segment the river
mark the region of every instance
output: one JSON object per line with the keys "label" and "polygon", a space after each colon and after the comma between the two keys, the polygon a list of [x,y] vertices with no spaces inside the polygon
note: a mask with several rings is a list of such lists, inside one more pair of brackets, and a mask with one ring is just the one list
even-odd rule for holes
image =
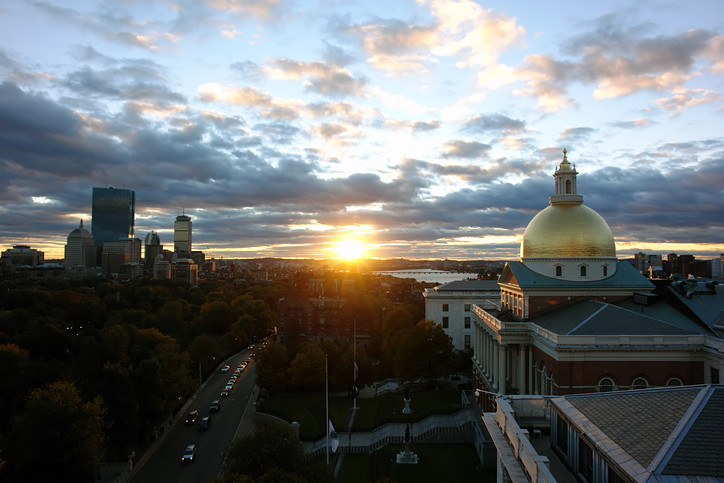
{"label": "river", "polygon": [[443,284],[454,281],[463,280],[470,278],[474,279],[478,278],[476,273],[465,273],[449,271],[428,269],[402,269],[404,270],[382,271],[374,271],[373,273],[378,274],[389,275],[400,278],[412,278],[420,282]]}

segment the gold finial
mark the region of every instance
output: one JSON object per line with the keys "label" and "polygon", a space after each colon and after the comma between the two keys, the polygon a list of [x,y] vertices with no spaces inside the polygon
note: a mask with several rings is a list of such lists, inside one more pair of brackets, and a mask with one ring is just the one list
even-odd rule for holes
{"label": "gold finial", "polygon": [[563,161],[567,161],[567,151],[565,147],[563,150]]}

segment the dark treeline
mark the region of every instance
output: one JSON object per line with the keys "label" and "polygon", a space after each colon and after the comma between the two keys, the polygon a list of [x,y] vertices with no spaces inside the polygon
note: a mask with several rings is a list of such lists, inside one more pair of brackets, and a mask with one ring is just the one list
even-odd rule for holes
{"label": "dark treeline", "polygon": [[146,281],[121,285],[100,281],[0,285],[0,448],[8,466],[3,472],[3,478],[27,480],[30,474],[53,481],[81,481],[93,479],[99,460],[125,460],[133,449],[153,438],[160,425],[169,420],[198,386],[200,375],[206,376],[228,355],[244,348],[253,340],[265,336],[273,325],[274,304],[284,290],[284,282],[261,285],[236,284],[231,282],[207,283],[198,288],[178,283]]}

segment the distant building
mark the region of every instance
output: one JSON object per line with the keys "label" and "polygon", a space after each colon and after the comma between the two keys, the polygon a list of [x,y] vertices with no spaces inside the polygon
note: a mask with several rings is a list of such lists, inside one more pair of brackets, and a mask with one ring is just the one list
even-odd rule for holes
{"label": "distant building", "polygon": [[148,271],[152,271],[155,260],[159,254],[163,253],[163,247],[161,243],[159,235],[155,231],[151,231],[145,236],[144,251],[144,261]]}
{"label": "distant building", "polygon": [[171,268],[171,276],[172,280],[177,281],[186,282],[192,285],[198,284],[198,265],[191,259],[182,258],[173,262]]}
{"label": "distant building", "polygon": [[22,267],[30,267],[34,268],[44,264],[44,252],[33,249],[26,245],[14,245],[12,249],[9,249],[2,252],[1,258],[5,260],[11,271],[16,270]]}
{"label": "distant building", "polygon": [[174,251],[179,253],[179,257],[183,257],[187,258],[190,257],[192,250],[192,222],[190,217],[184,214],[176,217],[174,224]]}
{"label": "distant building", "polygon": [[83,267],[90,268],[96,266],[97,253],[93,236],[90,232],[83,227],[83,220],[81,220],[79,227],[73,230],[68,236],[64,255],[64,264],[66,269],[72,269],[76,267]]}
{"label": "distant building", "polygon": [[472,324],[472,306],[476,305],[486,308],[497,309],[500,298],[500,288],[495,280],[461,280],[425,289],[423,293],[425,300],[425,319],[434,321],[437,325],[441,325],[443,329],[452,339],[455,350],[471,349],[474,332]]}
{"label": "distant building", "polygon": [[121,273],[121,266],[127,264],[141,265],[141,259],[140,255],[141,249],[141,240],[137,238],[104,243],[101,258],[101,265],[104,274],[117,274]]}
{"label": "distant building", "polygon": [[93,188],[92,211],[92,232],[97,250],[102,250],[104,243],[134,238],[135,202],[135,192],[129,189],[117,189],[110,187],[108,188]]}
{"label": "distant building", "polygon": [[724,253],[719,255],[719,257],[712,259],[711,264],[712,262],[711,272],[712,278],[724,278]]}
{"label": "distant building", "polygon": [[163,255],[158,255],[154,261],[152,266],[153,274],[153,279],[158,280],[171,280],[171,262],[165,259],[164,259]]}

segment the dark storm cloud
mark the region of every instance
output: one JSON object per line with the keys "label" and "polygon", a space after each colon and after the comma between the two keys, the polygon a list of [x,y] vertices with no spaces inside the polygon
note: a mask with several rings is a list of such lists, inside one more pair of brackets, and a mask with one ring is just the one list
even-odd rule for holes
{"label": "dark storm cloud", "polygon": [[522,132],[525,128],[525,122],[523,121],[510,118],[501,114],[493,114],[491,115],[480,115],[472,118],[463,123],[462,130],[471,132],[482,133],[491,131],[514,132]]}

